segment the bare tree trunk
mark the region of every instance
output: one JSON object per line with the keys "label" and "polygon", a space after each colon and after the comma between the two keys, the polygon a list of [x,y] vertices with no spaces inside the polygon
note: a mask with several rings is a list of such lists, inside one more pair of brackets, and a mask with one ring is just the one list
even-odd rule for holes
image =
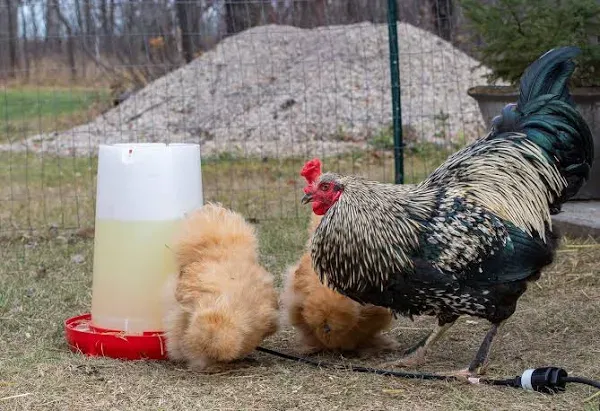
{"label": "bare tree trunk", "polygon": [[[27,20],[25,15],[24,8],[21,8],[21,18],[23,26],[22,43],[22,50],[23,59],[25,66],[25,75],[26,81],[29,81],[30,75],[30,61],[29,46],[27,32],[27,26],[28,28]],[[34,37],[34,43],[36,40]]]}
{"label": "bare tree trunk", "polygon": [[315,22],[316,26],[323,26],[327,24],[326,17],[326,0],[316,0],[315,3]]}
{"label": "bare tree trunk", "polygon": [[31,14],[31,18],[30,20],[33,31],[32,35],[33,39],[33,57],[34,67],[40,56],[39,50],[40,42],[39,32],[37,22],[38,17],[35,5],[33,4],[33,0],[27,0],[26,3],[28,6]]}
{"label": "bare tree trunk", "polygon": [[453,4],[453,0],[431,0],[431,5],[435,28],[438,35],[449,42],[452,38],[453,16],[454,9]]}
{"label": "bare tree trunk", "polygon": [[176,0],[176,4],[177,18],[178,18],[181,35],[182,55],[186,63],[193,61],[195,49],[194,48],[193,35],[190,20],[190,16],[188,12],[189,8],[187,5],[188,0]]}
{"label": "bare tree trunk", "polygon": [[225,2],[225,19],[226,31],[225,35],[228,36],[233,34],[237,32],[238,30],[236,26],[235,11],[235,6],[231,0]]}
{"label": "bare tree trunk", "polygon": [[[88,30],[87,25],[85,20],[84,22],[84,11],[81,5],[81,0],[74,0],[75,4],[75,9],[78,29],[74,31],[79,34],[80,41],[81,45],[79,50],[83,50],[83,49],[88,47],[88,39],[87,34]],[[85,78],[87,69],[86,64],[87,60],[86,56],[82,53],[78,53],[81,57],[82,72],[81,73],[83,78]],[[89,1],[85,1],[83,2],[89,4]]]}
{"label": "bare tree trunk", "polygon": [[71,80],[76,80],[77,76],[77,72],[75,56],[75,50],[73,30],[69,21],[65,18],[60,9],[59,0],[52,0],[56,15],[61,23],[64,25],[67,35],[67,48],[68,62],[70,69],[71,76]]}
{"label": "bare tree trunk", "polygon": [[346,20],[341,23],[346,24],[351,24],[356,22],[360,15],[358,8],[358,6],[359,6],[355,0],[348,0],[346,3],[347,7],[345,16]]}
{"label": "bare tree trunk", "polygon": [[109,11],[108,15],[109,31],[112,35],[116,35],[115,28],[115,10],[116,6],[115,4],[115,0],[110,0],[110,4]]}
{"label": "bare tree trunk", "polygon": [[[272,1],[268,0],[255,0],[251,1],[243,0],[227,0],[225,4],[225,21],[228,36],[258,25],[271,13],[272,7]],[[299,2],[294,2],[294,4],[307,3],[304,0]]]}
{"label": "bare tree trunk", "polygon": [[85,27],[85,33],[87,37],[86,45],[90,45],[90,39],[95,35],[96,31],[96,26],[93,14],[92,13],[92,1],[88,0],[84,0],[83,12],[83,16]]}
{"label": "bare tree trunk", "polygon": [[17,45],[16,43],[18,39],[17,30],[17,23],[16,19],[17,9],[17,5],[15,0],[5,0],[7,8],[7,18],[8,40],[9,62],[9,69],[7,73],[9,77],[14,78],[16,74],[16,70],[18,69],[17,52]]}
{"label": "bare tree trunk", "polygon": [[190,5],[191,17],[192,18],[190,26],[194,53],[201,49],[202,41],[200,30],[200,24],[204,9],[203,10],[201,6],[200,1],[196,0],[193,5],[194,6]]}
{"label": "bare tree trunk", "polygon": [[113,26],[114,22],[112,18],[114,12],[113,10],[114,2],[112,2],[109,10],[108,0],[100,0],[99,6],[100,12],[100,20],[102,29],[102,33],[104,36],[104,40],[101,42],[102,46],[101,46],[109,55],[114,53],[113,35],[114,36]]}
{"label": "bare tree trunk", "polygon": [[45,40],[46,46],[46,51],[51,53],[59,51],[60,39],[60,34],[58,17],[56,9],[58,3],[53,0],[46,0],[46,7],[45,20],[46,36]]}
{"label": "bare tree trunk", "polygon": [[[85,44],[86,50],[90,49],[93,43],[95,51],[96,49],[98,39],[97,34],[97,30],[95,17],[93,13],[93,2],[90,0],[83,0],[83,9],[85,29]],[[87,52],[84,55],[84,60],[86,57]],[[84,77],[86,74],[84,72]]]}

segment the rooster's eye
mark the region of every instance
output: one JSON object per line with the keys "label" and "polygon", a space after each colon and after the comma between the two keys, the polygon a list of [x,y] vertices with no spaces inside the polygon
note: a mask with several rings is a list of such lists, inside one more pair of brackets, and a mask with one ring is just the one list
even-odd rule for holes
{"label": "rooster's eye", "polygon": [[329,184],[327,183],[325,183],[320,186],[322,187],[320,187],[322,191],[328,191],[329,189]]}

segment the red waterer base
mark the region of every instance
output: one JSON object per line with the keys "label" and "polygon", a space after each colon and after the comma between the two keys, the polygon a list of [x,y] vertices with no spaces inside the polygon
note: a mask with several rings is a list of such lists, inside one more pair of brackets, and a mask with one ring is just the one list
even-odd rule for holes
{"label": "red waterer base", "polygon": [[101,356],[125,360],[139,360],[143,359],[162,360],[167,360],[165,337],[162,332],[145,332],[141,335],[129,335],[122,331],[103,329],[91,325],[91,314],[87,313],[82,315],[70,318],[65,321],[65,329],[66,339],[72,351],[79,352],[91,356]]}

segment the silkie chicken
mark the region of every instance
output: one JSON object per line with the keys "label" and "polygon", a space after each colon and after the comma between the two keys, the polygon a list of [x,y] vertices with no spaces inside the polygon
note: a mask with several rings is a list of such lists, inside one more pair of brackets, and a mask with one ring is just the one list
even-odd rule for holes
{"label": "silkie chicken", "polygon": [[[307,250],[296,264],[288,268],[285,277],[284,290],[282,294],[282,310],[288,323],[294,327],[299,334],[302,353],[314,353],[326,350],[369,354],[384,350],[396,349],[399,345],[396,341],[381,333],[391,326],[393,315],[389,309],[368,304],[362,305],[322,284],[313,268],[310,254]],[[316,162],[309,162],[302,171],[302,175],[310,185],[321,173],[321,166]],[[323,217],[312,214],[308,234],[312,234]],[[306,247],[310,247],[310,239]]]}
{"label": "silkie chicken", "polygon": [[324,216],[312,238],[311,256],[314,268],[323,283],[357,301],[391,308],[394,312],[407,316],[428,315],[437,317],[437,326],[429,335],[406,352],[394,365],[409,366],[422,363],[427,351],[462,314],[487,319],[492,325],[468,368],[454,372],[455,376],[469,376],[483,373],[487,365],[492,342],[500,326],[514,313],[518,300],[526,290],[528,283],[538,280],[542,269],[552,263],[559,238],[553,229],[550,214],[575,194],[588,179],[594,156],[593,140],[590,130],[572,101],[567,85],[575,68],[573,60],[581,51],[575,47],[563,47],[550,50],[530,65],[520,79],[520,94],[517,102],[506,106],[494,120],[489,133],[451,156],[427,178],[408,192],[401,186],[368,181],[352,176],[326,173],[304,190],[303,203],[312,202],[313,213]]}
{"label": "silkie chicken", "polygon": [[239,214],[215,204],[206,204],[185,219],[182,231],[174,246],[179,273],[168,279],[165,289],[166,315],[164,320],[168,358],[173,360],[187,362],[191,369],[206,372],[214,372],[226,368],[226,364],[244,357],[251,352],[267,337],[276,332],[279,318],[277,293],[275,289],[272,275],[259,264],[255,231]]}

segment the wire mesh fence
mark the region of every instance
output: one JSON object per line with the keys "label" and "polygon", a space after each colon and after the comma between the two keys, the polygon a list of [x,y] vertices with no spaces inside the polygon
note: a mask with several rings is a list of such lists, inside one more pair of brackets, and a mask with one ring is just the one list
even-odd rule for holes
{"label": "wire mesh fence", "polygon": [[[323,159],[325,169],[358,174],[382,181],[394,181],[392,110],[387,0],[239,0],[215,1],[0,0],[0,234],[9,236],[23,231],[58,229],[85,229],[93,226],[97,145],[121,142],[193,142],[201,144],[205,200],[217,200],[252,219],[297,218],[307,212],[298,202],[303,184],[298,173],[304,161],[317,156]],[[406,182],[419,182],[452,151],[485,131],[478,104],[465,93],[487,72],[468,53],[472,44],[466,41],[464,23],[459,7],[450,0],[397,0],[404,172]]]}

